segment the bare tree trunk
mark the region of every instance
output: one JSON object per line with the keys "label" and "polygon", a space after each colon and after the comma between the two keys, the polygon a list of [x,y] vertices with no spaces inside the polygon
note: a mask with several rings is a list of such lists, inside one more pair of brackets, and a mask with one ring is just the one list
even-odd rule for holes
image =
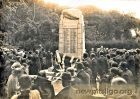
{"label": "bare tree trunk", "polygon": [[35,1],[33,4],[33,22],[35,18]]}

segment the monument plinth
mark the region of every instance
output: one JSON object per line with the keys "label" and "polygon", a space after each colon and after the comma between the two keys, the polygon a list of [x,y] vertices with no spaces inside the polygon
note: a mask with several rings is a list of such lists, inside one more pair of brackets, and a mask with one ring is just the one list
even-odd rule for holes
{"label": "monument plinth", "polygon": [[85,49],[85,34],[84,21],[83,16],[81,11],[77,9],[67,9],[62,11],[61,17],[59,25],[59,52],[62,53],[67,54],[65,55],[76,57],[81,59]]}

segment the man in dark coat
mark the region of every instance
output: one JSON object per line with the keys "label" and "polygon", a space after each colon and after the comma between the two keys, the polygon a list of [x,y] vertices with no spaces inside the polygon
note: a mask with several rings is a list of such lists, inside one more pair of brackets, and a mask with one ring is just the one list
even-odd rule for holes
{"label": "man in dark coat", "polygon": [[88,53],[84,53],[83,56],[83,61],[87,61],[91,69],[92,63],[92,62],[91,58],[90,58]]}
{"label": "man in dark coat", "polygon": [[0,96],[4,96],[5,92],[4,94],[4,88],[5,90],[4,85],[6,83],[5,74],[5,61],[4,56],[2,51],[0,51]]}
{"label": "man in dark coat", "polygon": [[134,78],[133,74],[128,68],[128,64],[125,62],[121,62],[120,67],[123,71],[122,73],[122,77],[130,84],[133,84],[134,82]]}
{"label": "man in dark coat", "polygon": [[53,55],[49,50],[46,55],[46,62],[47,68],[51,67],[52,65],[52,61],[53,57],[51,56]]}
{"label": "man in dark coat", "polygon": [[44,70],[42,69],[47,69],[47,62],[46,64],[47,60],[46,59],[47,53],[44,49],[43,51],[40,51],[39,55],[42,68],[40,69]]}
{"label": "man in dark coat", "polygon": [[53,84],[52,86],[51,81],[47,80],[45,76],[45,73],[42,73],[41,75],[40,73],[34,81],[33,89],[38,89],[40,93],[41,97],[41,99],[53,99],[55,94]]}
{"label": "man in dark coat", "polygon": [[66,71],[68,67],[71,67],[71,62],[70,64],[71,57],[65,56],[64,62],[65,70]]}
{"label": "man in dark coat", "polygon": [[110,70],[112,75],[111,84],[112,88],[116,88],[116,86],[123,85],[127,84],[127,82],[123,77],[122,79],[120,70],[116,67],[112,67]]}
{"label": "man in dark coat", "polygon": [[71,86],[71,74],[68,72],[64,72],[62,76],[62,84],[64,88],[56,95],[54,99],[76,99],[75,94],[76,94],[75,91],[76,93],[75,89]]}
{"label": "man in dark coat", "polygon": [[81,86],[85,88],[90,87],[90,75],[87,73],[86,72],[84,69],[84,65],[83,64],[79,62],[80,63],[76,63],[77,75],[77,76],[81,81]]}
{"label": "man in dark coat", "polygon": [[135,77],[136,75],[136,71],[135,73],[136,69],[135,71],[136,67],[135,62],[135,58],[132,51],[129,51],[129,56],[127,60],[128,66],[128,70],[129,68],[132,72]]}
{"label": "man in dark coat", "polygon": [[65,72],[64,74],[63,72],[62,79],[62,84],[64,88],[56,95],[54,99],[98,99],[96,98],[91,95],[87,94],[82,94],[81,92],[81,94],[77,92],[79,90],[77,88],[73,87],[73,85],[71,83],[72,78],[71,80],[71,74],[69,72]]}
{"label": "man in dark coat", "polygon": [[116,57],[114,58],[115,62],[119,63],[118,64],[123,61],[124,61],[123,53],[119,48],[116,52]]}
{"label": "man in dark coat", "polygon": [[92,71],[93,81],[92,79],[94,85],[96,82],[97,70],[97,59],[95,53],[91,53],[90,56],[90,57],[92,61],[91,69]]}
{"label": "man in dark coat", "polygon": [[4,71],[4,67],[0,67],[0,96],[5,96],[6,94],[5,89],[4,85],[5,87],[5,81],[6,83],[5,77],[4,73],[5,75]]}
{"label": "man in dark coat", "polygon": [[41,70],[41,66],[40,59],[38,55],[38,52],[36,51],[30,56],[31,58],[29,64],[29,74],[32,75],[37,75],[40,70]]}
{"label": "man in dark coat", "polygon": [[107,59],[104,55],[104,51],[103,53],[101,50],[99,58],[97,60],[97,70],[98,74],[102,77],[104,73],[107,73],[108,71],[108,66]]}
{"label": "man in dark coat", "polygon": [[91,69],[90,68],[89,63],[86,61],[84,61],[83,64],[85,68],[84,71],[89,74],[90,78],[90,83],[92,83],[93,77],[93,75],[91,74],[93,74]]}
{"label": "man in dark coat", "polygon": [[135,59],[136,73],[136,79],[135,84],[136,82],[136,91],[138,87],[140,91],[140,72],[139,74],[140,70],[140,49],[135,50],[137,51],[137,54],[135,55]]}

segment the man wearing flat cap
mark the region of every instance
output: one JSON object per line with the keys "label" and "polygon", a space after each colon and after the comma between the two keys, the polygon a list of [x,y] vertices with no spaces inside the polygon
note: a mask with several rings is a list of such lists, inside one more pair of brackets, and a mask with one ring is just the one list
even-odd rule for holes
{"label": "man wearing flat cap", "polygon": [[89,88],[90,84],[90,75],[89,74],[85,72],[84,68],[85,68],[83,64],[79,62],[77,64],[76,62],[77,75],[77,77],[81,80],[81,84],[84,85],[82,86],[86,88],[88,86]]}
{"label": "man wearing flat cap", "polygon": [[62,75],[62,84],[64,88],[53,98],[56,99],[78,99],[76,96],[76,90],[73,86],[72,88],[71,82],[72,78],[71,80],[71,74],[68,72],[64,72]]}

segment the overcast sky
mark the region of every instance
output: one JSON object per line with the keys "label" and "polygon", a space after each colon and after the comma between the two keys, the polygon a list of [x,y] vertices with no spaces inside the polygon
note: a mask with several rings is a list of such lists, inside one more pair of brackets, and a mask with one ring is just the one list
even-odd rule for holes
{"label": "overcast sky", "polygon": [[48,2],[53,2],[58,4],[61,5],[69,6],[70,7],[75,8],[82,5],[93,5],[98,7],[102,9],[107,11],[112,10],[117,10],[123,13],[134,13],[134,16],[138,18],[140,18],[140,0],[43,0],[47,3]]}

